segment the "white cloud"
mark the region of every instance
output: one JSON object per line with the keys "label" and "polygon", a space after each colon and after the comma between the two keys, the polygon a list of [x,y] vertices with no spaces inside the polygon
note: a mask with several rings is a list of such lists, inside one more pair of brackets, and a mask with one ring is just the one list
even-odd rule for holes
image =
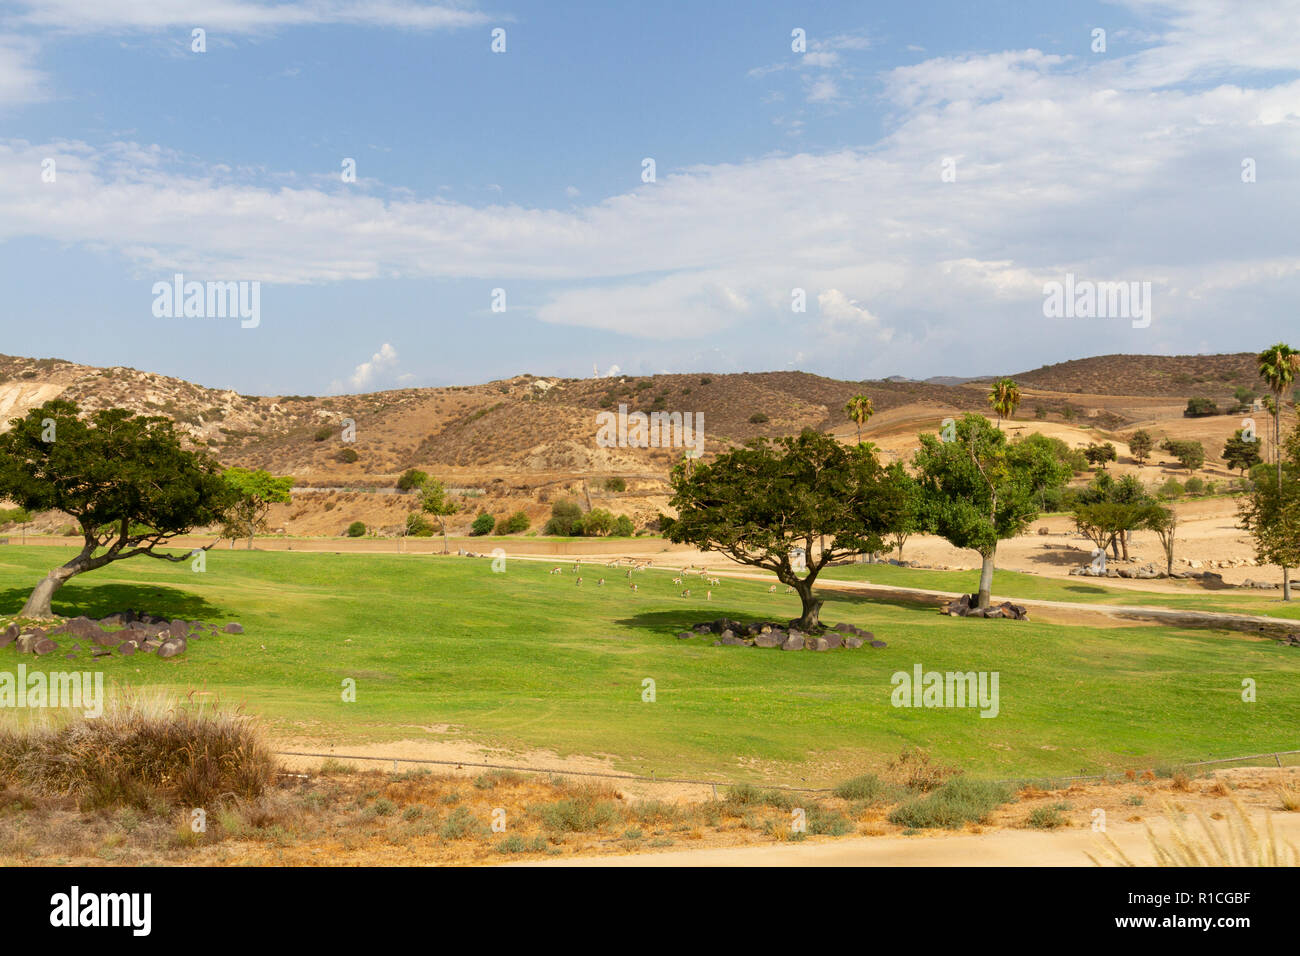
{"label": "white cloud", "polygon": [[40,102],[49,98],[45,75],[34,66],[38,45],[30,38],[16,36],[0,35],[0,108]]}
{"label": "white cloud", "polygon": [[350,379],[349,383],[354,391],[363,391],[395,369],[398,359],[398,354],[391,344],[385,342],[379,350],[367,361],[357,365]]}

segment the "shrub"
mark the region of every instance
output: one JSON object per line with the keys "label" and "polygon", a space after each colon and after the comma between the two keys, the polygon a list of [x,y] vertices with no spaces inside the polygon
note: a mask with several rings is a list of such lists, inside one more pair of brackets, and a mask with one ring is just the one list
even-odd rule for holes
{"label": "shrub", "polygon": [[612,535],[620,537],[630,537],[634,535],[635,529],[632,521],[627,515],[620,515],[616,517],[612,531]]}
{"label": "shrub", "polygon": [[769,418],[764,412],[755,412],[748,419],[749,423],[754,424],[763,424],[769,422]]}
{"label": "shrub", "polygon": [[20,507],[13,508],[0,508],[0,526],[12,523],[24,524],[30,521],[32,516],[27,509]]}
{"label": "shrub", "polygon": [[1053,829],[1068,825],[1068,821],[1060,811],[1066,807],[1060,803],[1047,806],[1041,806],[1034,809],[1027,818],[1027,825],[1033,828],[1042,829]]}
{"label": "shrub", "polygon": [[491,515],[481,511],[472,523],[470,532],[472,536],[481,536],[489,534],[495,527],[496,521]]}
{"label": "shrub", "polygon": [[598,829],[616,819],[618,815],[616,805],[609,800],[600,800],[589,794],[584,794],[579,796],[543,805],[535,810],[547,829],[559,832],[584,832]]}
{"label": "shrub", "polygon": [[1187,479],[1183,486],[1184,490],[1187,494],[1198,495],[1204,493],[1205,489],[1205,483],[1198,477],[1193,476]]}
{"label": "shrub", "polygon": [[836,796],[846,800],[861,801],[876,801],[884,798],[888,790],[887,785],[874,774],[865,774],[843,782],[836,787],[834,791]]}
{"label": "shrub", "polygon": [[359,461],[359,455],[354,448],[344,448],[337,452],[334,457],[338,462],[349,464]]}
{"label": "shrub", "polygon": [[1218,415],[1219,411],[1216,403],[1210,399],[1202,397],[1189,399],[1184,414],[1185,417],[1204,417]]}
{"label": "shrub", "polygon": [[1158,495],[1163,498],[1170,499],[1180,497],[1184,491],[1183,485],[1173,478],[1169,478],[1158,488]]}
{"label": "shrub", "polygon": [[1011,792],[1005,785],[971,780],[964,777],[955,777],[931,793],[894,809],[887,817],[891,823],[913,829],[938,828],[957,829],[967,823],[984,822],[995,808],[1011,800]]}
{"label": "shrub", "polygon": [[277,768],[256,726],[235,712],[184,705],[169,699],[130,697],[109,707],[96,719],[79,718],[54,730],[47,727],[0,730],[0,779],[12,779],[46,796],[72,795],[85,808],[129,806],[152,811],[161,807],[217,807],[229,800],[256,801],[272,783]]}
{"label": "shrub", "polygon": [[347,527],[346,534],[349,537],[358,538],[365,535],[367,528],[363,521],[355,521]]}
{"label": "shrub", "polygon": [[620,493],[626,491],[626,481],[621,477],[612,477],[604,480],[604,487],[606,491]]}
{"label": "shrub", "polygon": [[581,534],[582,516],[581,510],[577,503],[570,499],[563,499],[552,504],[552,515],[542,531],[545,535],[568,536],[576,534]]}
{"label": "shrub", "polygon": [[497,521],[495,531],[497,535],[516,534],[529,530],[530,522],[528,516],[522,511],[518,511],[507,517],[503,517]]}
{"label": "shrub", "polygon": [[422,471],[412,468],[405,471],[399,478],[396,486],[399,491],[409,491],[414,490],[422,486],[428,479],[428,474]]}
{"label": "shrub", "polygon": [[316,442],[322,442],[328,440],[334,433],[334,428],[331,426],[322,426],[314,433],[313,437]]}
{"label": "shrub", "polygon": [[407,515],[406,526],[406,535],[416,537],[431,537],[434,533],[434,529],[432,525],[421,512],[413,512]]}

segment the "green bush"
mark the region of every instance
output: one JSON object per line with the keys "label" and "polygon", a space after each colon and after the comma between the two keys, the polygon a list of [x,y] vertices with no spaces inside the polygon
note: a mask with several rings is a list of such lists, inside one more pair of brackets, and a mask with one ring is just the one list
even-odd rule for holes
{"label": "green bush", "polygon": [[32,516],[28,510],[21,507],[13,508],[0,508],[0,526],[12,523],[23,524],[31,521]]}
{"label": "green bush", "polygon": [[528,530],[530,523],[528,516],[522,511],[518,511],[507,517],[498,518],[494,532],[499,535],[517,534]]}
{"label": "green bush", "polygon": [[755,412],[748,419],[749,423],[754,424],[763,424],[769,422],[769,418],[764,412]]}
{"label": "green bush", "polygon": [[620,493],[626,491],[626,481],[620,477],[612,477],[604,480],[604,487],[606,491],[611,492]]}
{"label": "green bush", "polygon": [[1030,814],[1027,820],[1028,826],[1039,829],[1053,829],[1069,825],[1068,821],[1063,815],[1061,811],[1068,808],[1066,804],[1057,804],[1037,807]]}
{"label": "green bush", "polygon": [[895,808],[887,817],[891,823],[913,829],[940,828],[957,829],[967,823],[978,823],[987,819],[994,809],[1011,799],[1011,789],[1001,784],[973,780],[963,777],[956,777],[948,781],[928,795]]}
{"label": "green bush", "polygon": [[406,535],[416,537],[431,537],[434,533],[434,529],[432,525],[421,512],[413,512],[408,515],[406,522]]}
{"label": "green bush", "polygon": [[366,533],[366,525],[360,521],[355,521],[348,526],[346,533],[348,537],[363,537]]}
{"label": "green bush", "polygon": [[482,536],[491,533],[495,526],[496,521],[491,515],[484,512],[480,512],[471,525],[471,536]]}
{"label": "green bush", "polygon": [[1163,498],[1170,499],[1180,497],[1184,492],[1184,487],[1175,478],[1169,478],[1158,488],[1158,495]]}
{"label": "green bush", "polygon": [[536,811],[546,829],[561,832],[585,832],[599,829],[617,818],[618,812],[615,803],[588,796],[575,797],[540,806]]}
{"label": "green bush", "polygon": [[328,440],[334,433],[335,429],[331,426],[322,426],[314,433],[313,437],[316,442],[322,442]]}
{"label": "green bush", "polygon": [[580,535],[583,516],[580,508],[576,502],[570,499],[563,499],[552,504],[552,515],[542,531],[545,535],[564,536]]}
{"label": "green bush", "polygon": [[354,448],[343,448],[334,456],[338,462],[350,464],[359,461],[359,455]]}
{"label": "green bush", "polygon": [[1219,411],[1216,403],[1210,399],[1202,397],[1189,399],[1184,414],[1185,417],[1204,417],[1218,415]]}
{"label": "green bush", "polygon": [[1183,486],[1185,493],[1193,495],[1199,495],[1205,492],[1205,483],[1198,477],[1193,476],[1187,479]]}
{"label": "green bush", "polygon": [[400,491],[409,491],[421,487],[428,479],[428,474],[422,471],[413,468],[405,471],[400,477],[396,486]]}
{"label": "green bush", "polygon": [[630,537],[634,535],[635,531],[634,525],[630,517],[624,515],[620,515],[615,518],[612,535],[619,537]]}
{"label": "green bush", "polygon": [[874,774],[865,774],[843,782],[836,787],[834,791],[835,795],[845,800],[862,801],[876,801],[884,798],[888,792],[888,786]]}

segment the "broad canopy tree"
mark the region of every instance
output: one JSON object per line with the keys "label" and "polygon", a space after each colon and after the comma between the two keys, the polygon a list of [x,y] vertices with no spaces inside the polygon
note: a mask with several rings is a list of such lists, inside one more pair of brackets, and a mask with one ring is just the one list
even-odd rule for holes
{"label": "broad canopy tree", "polygon": [[983,559],[977,605],[985,609],[989,604],[998,541],[1019,535],[1038,516],[1041,489],[1060,487],[1071,475],[1067,465],[1024,443],[1009,443],[1005,434],[981,415],[965,414],[955,425],[953,441],[943,441],[931,434],[920,435],[921,446],[914,459],[922,497],[927,528],[957,547],[976,550]]}
{"label": "broad canopy tree", "polygon": [[[849,448],[827,435],[808,429],[795,438],[757,439],[721,455],[708,464],[697,463],[691,475],[679,464],[672,476],[674,495],[670,502],[678,517],[661,516],[661,532],[671,541],[727,554],[740,563],[769,570],[799,594],[802,614],[792,625],[808,631],[819,629],[822,603],[812,590],[819,573],[834,560],[883,550],[883,536],[894,529],[905,501],[898,500],[897,483],[889,483],[872,447],[861,445]],[[803,549],[807,569],[802,576],[795,570],[795,549]],[[814,543],[823,537],[830,543],[814,555]]]}
{"label": "broad canopy tree", "polygon": [[52,595],[73,576],[140,555],[175,562],[187,561],[189,554],[165,554],[155,550],[169,540],[202,527],[226,523],[239,494],[222,476],[221,466],[207,455],[185,449],[170,419],[135,415],[127,409],[109,408],[81,417],[77,404],[55,399],[11,422],[12,429],[0,436],[0,499],[8,498],[31,511],[59,510],[69,515],[79,524],[85,545],[74,558],[52,571],[36,586],[20,614],[29,618],[50,618]]}

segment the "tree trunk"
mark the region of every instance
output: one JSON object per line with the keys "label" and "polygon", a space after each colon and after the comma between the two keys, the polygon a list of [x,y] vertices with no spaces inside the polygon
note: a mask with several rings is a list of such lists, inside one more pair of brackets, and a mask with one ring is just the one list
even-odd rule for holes
{"label": "tree trunk", "polygon": [[1284,567],[1282,570],[1283,572],[1283,601],[1291,601],[1291,586],[1289,574],[1289,568]]}
{"label": "tree trunk", "polygon": [[819,614],[824,602],[815,598],[811,581],[807,579],[800,579],[796,577],[792,584],[801,599],[802,607],[802,615],[798,620],[791,623],[807,634],[820,628]]}
{"label": "tree trunk", "polygon": [[72,560],[50,572],[35,588],[19,614],[19,618],[49,619],[54,617],[51,607],[52,597],[69,579],[87,569],[85,562],[86,556],[84,552]]}
{"label": "tree trunk", "polygon": [[982,563],[978,597],[978,607],[982,609],[989,607],[994,568],[995,551],[987,554],[982,554]]}

